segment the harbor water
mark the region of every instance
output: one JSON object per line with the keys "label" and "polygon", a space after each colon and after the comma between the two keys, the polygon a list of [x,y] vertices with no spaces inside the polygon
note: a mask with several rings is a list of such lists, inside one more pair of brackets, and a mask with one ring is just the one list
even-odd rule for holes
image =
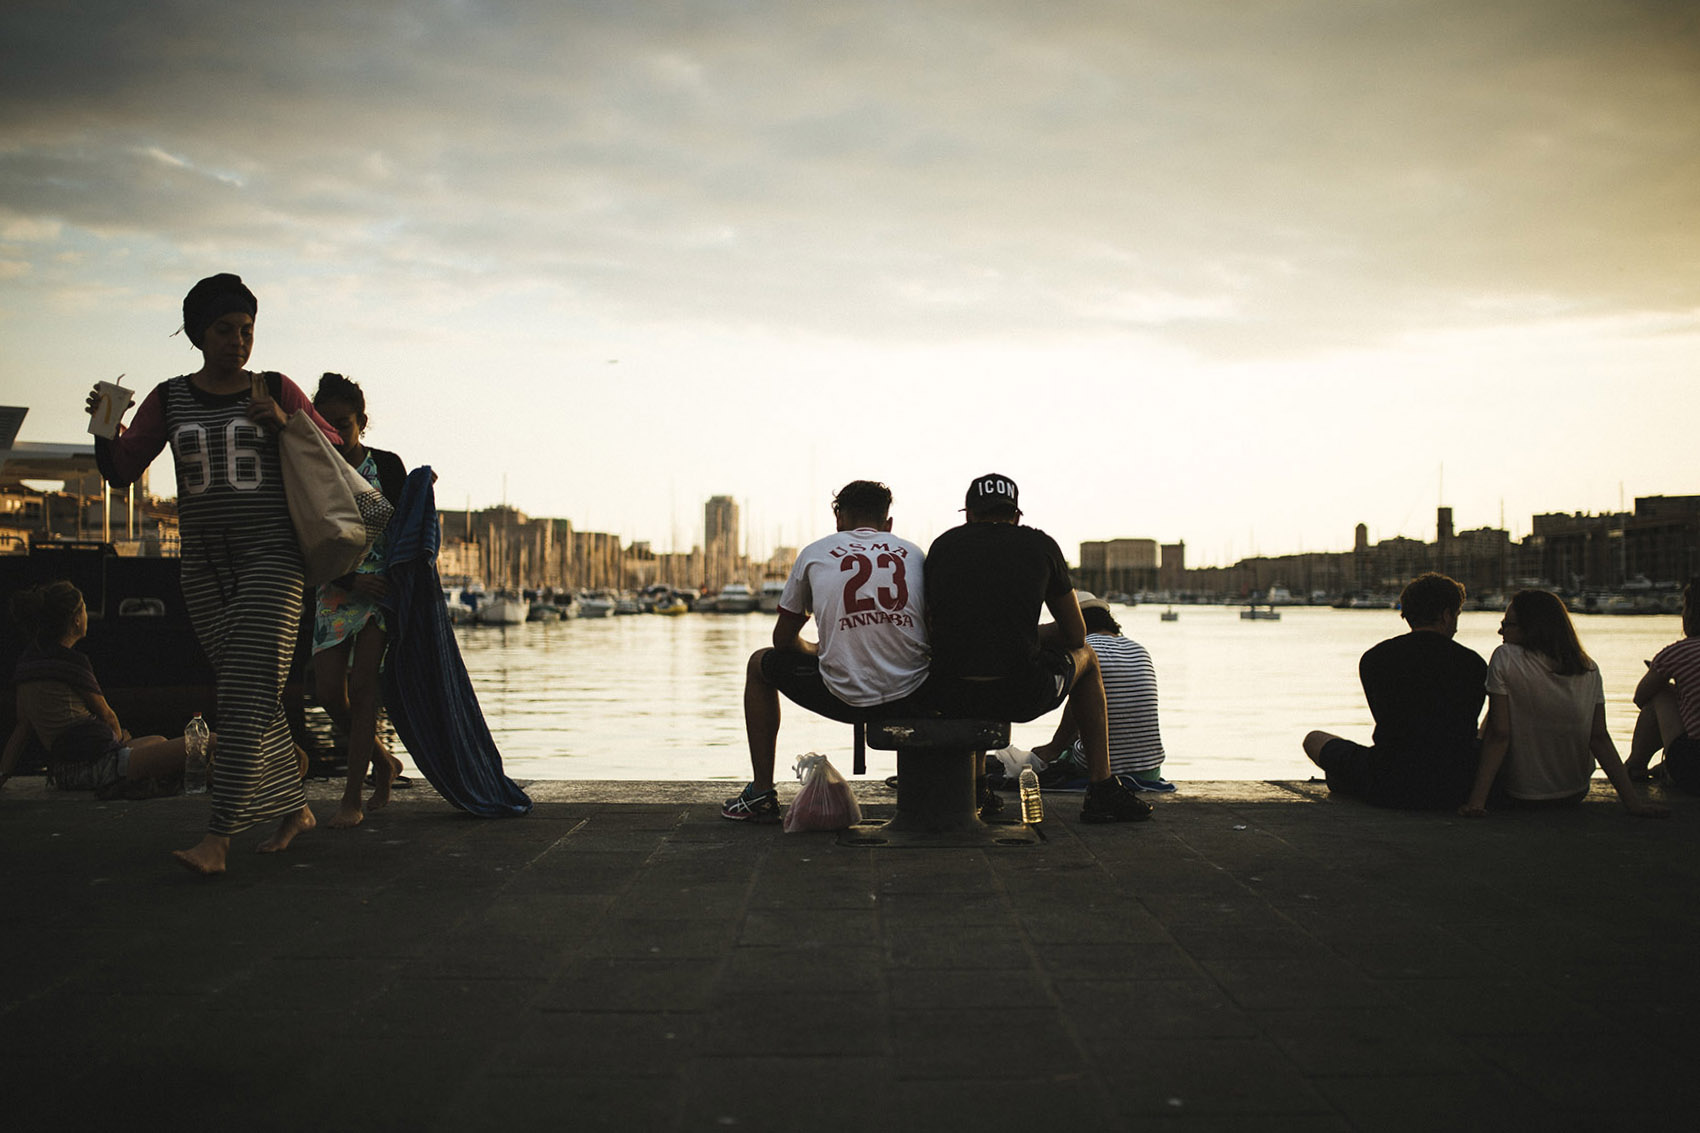
{"label": "harbor water", "polygon": [[[756,613],[744,615],[629,616],[456,629],[462,654],[509,774],[518,779],[722,779],[741,782],[749,776],[742,720],[743,675],[749,653],[769,643],[774,617]],[[1178,621],[1160,621],[1161,606],[1112,607],[1126,635],[1148,646],[1158,671],[1167,776],[1173,780],[1305,779],[1314,771],[1298,746],[1305,732],[1317,727],[1368,743],[1372,724],[1358,684],[1356,662],[1367,647],[1405,629],[1395,611],[1284,607],[1279,621],[1241,620],[1237,607],[1177,606]],[[1584,646],[1603,668],[1609,728],[1625,755],[1636,714],[1630,697],[1649,657],[1682,634],[1678,617],[1593,615],[1575,619]],[[848,776],[851,757],[851,729],[784,703],[776,774],[785,777],[796,754],[823,752]],[[1498,644],[1499,613],[1465,612],[1457,639],[1487,657]],[[1050,737],[1056,714],[1013,728],[1014,743],[1028,748]],[[882,778],[896,771],[891,753],[868,751],[868,775]]]}

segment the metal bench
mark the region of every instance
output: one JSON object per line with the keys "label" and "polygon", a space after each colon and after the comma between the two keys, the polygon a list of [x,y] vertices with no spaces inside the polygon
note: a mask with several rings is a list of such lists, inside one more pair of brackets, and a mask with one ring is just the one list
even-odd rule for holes
{"label": "metal bench", "polygon": [[988,824],[979,816],[976,783],[985,751],[1008,746],[1009,723],[989,720],[929,718],[879,720],[865,725],[866,744],[876,749],[896,751],[898,787],[897,814],[885,823],[862,823],[841,833],[841,843],[866,846],[1027,845],[1038,842],[1033,830],[1021,822]]}

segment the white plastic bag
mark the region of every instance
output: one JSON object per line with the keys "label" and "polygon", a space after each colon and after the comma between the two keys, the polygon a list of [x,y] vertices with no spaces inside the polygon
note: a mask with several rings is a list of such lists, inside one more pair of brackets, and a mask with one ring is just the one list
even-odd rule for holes
{"label": "white plastic bag", "polygon": [[1030,751],[1012,745],[989,753],[997,758],[1003,768],[1005,777],[1012,782],[1018,780],[1021,771],[1026,768],[1031,768],[1037,773],[1047,766]]}
{"label": "white plastic bag", "polygon": [[796,774],[803,783],[802,789],[785,813],[782,827],[786,833],[809,831],[834,831],[846,829],[861,820],[860,807],[848,783],[824,755],[811,752],[798,757],[795,763]]}

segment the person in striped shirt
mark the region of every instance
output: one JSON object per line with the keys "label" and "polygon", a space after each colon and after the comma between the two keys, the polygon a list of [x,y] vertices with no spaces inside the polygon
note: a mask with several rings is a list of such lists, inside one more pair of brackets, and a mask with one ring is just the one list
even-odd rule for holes
{"label": "person in striped shirt", "polygon": [[[217,677],[218,752],[207,832],[196,846],[173,853],[183,866],[200,875],[224,873],[232,836],[269,819],[278,825],[256,848],[262,853],[279,852],[316,823],[301,784],[301,762],[281,703],[302,611],[304,568],[283,485],[277,435],[292,412],[304,412],[333,445],[342,437],[314,411],[304,392],[282,375],[248,371],[258,300],[235,274],[223,273],[200,280],[183,300],[183,331],[203,359],[199,370],[161,382],[144,398],[131,423],[111,439],[95,438],[95,455],[101,474],[116,489],[132,484],[169,444],[175,465],[181,548],[181,586],[197,638]],[[90,393],[87,410],[95,412],[99,390]]]}
{"label": "person in striped shirt", "polygon": [[[1125,637],[1105,600],[1085,591],[1075,591],[1087,630],[1086,641],[1097,657],[1107,700],[1111,771],[1130,789],[1158,793],[1172,793],[1176,788],[1161,775],[1165,754],[1158,720],[1158,692],[1155,668],[1146,647]],[[1086,778],[1085,763],[1071,713],[1066,705],[1052,740],[1034,748],[1032,753],[1048,764],[1040,782]]]}
{"label": "person in striped shirt", "polygon": [[1685,587],[1682,614],[1683,638],[1664,648],[1647,665],[1647,670],[1634,692],[1634,702],[1641,708],[1625,767],[1633,780],[1650,778],[1649,759],[1661,748],[1665,751],[1664,772],[1671,783],[1688,793],[1700,794],[1700,579],[1694,579]]}

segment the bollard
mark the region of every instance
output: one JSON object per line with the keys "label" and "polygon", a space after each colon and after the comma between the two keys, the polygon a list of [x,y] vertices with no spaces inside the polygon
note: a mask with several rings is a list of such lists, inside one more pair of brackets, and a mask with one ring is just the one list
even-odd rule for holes
{"label": "bollard", "polygon": [[839,840],[847,844],[877,846],[1028,845],[1037,841],[1032,829],[1020,823],[987,824],[979,817],[976,784],[984,751],[1007,746],[1009,734],[1008,722],[970,719],[917,718],[877,721],[866,725],[867,746],[897,752],[898,794],[896,815],[885,824],[862,824],[845,831]]}

